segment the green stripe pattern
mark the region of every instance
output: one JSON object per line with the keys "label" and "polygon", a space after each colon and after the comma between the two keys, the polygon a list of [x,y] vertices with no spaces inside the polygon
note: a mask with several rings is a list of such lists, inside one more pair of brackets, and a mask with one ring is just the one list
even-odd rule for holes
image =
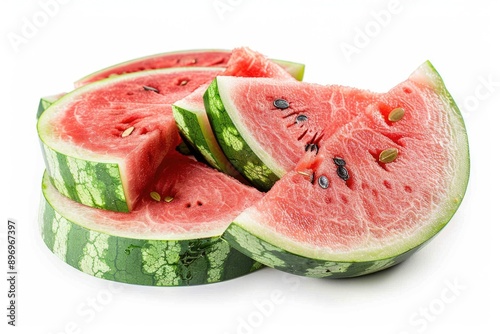
{"label": "green stripe pattern", "polygon": [[269,169],[247,144],[229,116],[220,97],[218,89],[217,77],[210,85],[204,95],[204,103],[211,126],[219,144],[227,158],[236,169],[258,189],[262,191],[268,191],[279,178],[274,172]]}
{"label": "green stripe pattern", "polygon": [[178,286],[195,285],[218,282],[242,276],[259,269],[262,265],[243,255],[218,236],[191,240],[148,240],[119,237],[88,229],[63,217],[48,201],[42,198],[39,216],[42,237],[46,245],[56,256],[76,269],[96,277],[119,282],[134,284],[156,286]]}
{"label": "green stripe pattern", "polygon": [[75,158],[61,153],[54,150],[42,142],[42,151],[47,169],[51,182],[58,191],[65,196],[75,201],[92,207],[121,212],[129,212],[118,164],[96,162]]}
{"label": "green stripe pattern", "polygon": [[405,260],[423,246],[423,244],[416,247],[402,254],[389,258],[372,261],[348,262],[340,262],[328,261],[301,256],[287,251],[272,244],[256,236],[239,225],[234,221],[221,237],[225,240],[232,246],[244,254],[265,265],[273,268],[293,274],[309,277],[320,278],[343,278],[360,276],[372,273],[389,268]]}

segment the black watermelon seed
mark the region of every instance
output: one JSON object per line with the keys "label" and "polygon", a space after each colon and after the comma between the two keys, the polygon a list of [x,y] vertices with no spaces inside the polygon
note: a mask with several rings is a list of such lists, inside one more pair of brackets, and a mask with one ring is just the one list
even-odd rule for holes
{"label": "black watermelon seed", "polygon": [[159,93],[159,90],[153,87],[147,86],[143,86],[144,90],[148,91],[152,91],[156,93]]}
{"label": "black watermelon seed", "polygon": [[274,100],[273,104],[276,108],[284,110],[285,109],[289,108],[289,102],[283,99],[277,99],[275,100]]}
{"label": "black watermelon seed", "polygon": [[347,169],[343,166],[339,166],[337,170],[337,173],[340,178],[345,181],[347,181],[349,178],[349,174]]}
{"label": "black watermelon seed", "polygon": [[296,118],[296,123],[303,122],[307,121],[308,119],[309,118],[305,115],[298,115]]}
{"label": "black watermelon seed", "polygon": [[345,166],[345,160],[339,157],[334,157],[333,160],[335,164],[335,165],[340,166]]}
{"label": "black watermelon seed", "polygon": [[318,183],[321,188],[326,189],[329,187],[329,181],[327,177],[323,175],[318,178]]}
{"label": "black watermelon seed", "polygon": [[312,144],[310,143],[308,144],[306,144],[305,149],[306,152],[310,151],[312,152],[316,152],[317,155],[319,151],[319,147],[316,144],[312,143]]}

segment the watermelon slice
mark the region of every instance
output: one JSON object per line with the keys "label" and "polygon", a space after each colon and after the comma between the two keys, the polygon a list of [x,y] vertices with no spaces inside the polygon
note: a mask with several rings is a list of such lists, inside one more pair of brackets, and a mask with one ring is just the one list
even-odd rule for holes
{"label": "watermelon slice", "polygon": [[[208,84],[201,86],[191,94],[173,105],[173,114],[179,129],[188,143],[198,151],[211,166],[231,176],[238,177],[239,174],[226,157],[218,143],[212,130],[204,106],[203,95],[208,87]],[[260,54],[247,48],[238,48],[233,51],[228,63],[226,70],[220,74],[226,76],[253,77],[268,77],[279,78],[285,80],[293,80],[293,77],[281,67]]]}
{"label": "watermelon slice", "polygon": [[[333,86],[316,86],[291,82],[278,82],[267,79],[217,78],[218,94],[229,114],[238,116],[238,122],[234,122],[243,139],[251,138],[262,146],[254,151],[256,155],[263,151],[272,158],[288,154],[288,147],[304,152],[303,143],[296,147],[296,133],[289,134],[300,124],[289,121],[306,112],[315,132],[324,134],[311,150],[311,146],[293,170],[288,173],[257,203],[238,216],[224,233],[223,238],[243,253],[268,266],[296,274],[314,277],[353,277],[385,269],[402,261],[419,249],[446,225],[459,207],[466,190],[469,174],[469,158],[467,134],[460,112],[439,75],[430,63],[426,61],[408,79],[385,94],[379,94]],[[323,115],[333,114],[334,123],[326,123]],[[279,109],[285,102],[273,102],[278,98],[287,101],[288,108]],[[322,124],[315,117],[315,112],[321,113]],[[240,140],[243,150],[245,142]]]}
{"label": "watermelon slice", "polygon": [[[232,51],[228,50],[190,50],[171,52],[152,55],[124,62],[101,70],[91,74],[75,82],[75,87],[80,87],[89,83],[108,78],[109,77],[129,73],[154,69],[195,66],[198,67],[225,67],[231,55]],[[304,65],[297,63],[279,60],[273,60],[299,80],[303,79]]]}
{"label": "watermelon slice", "polygon": [[37,127],[49,177],[56,188],[64,195],[76,201],[93,207],[116,211],[130,211],[139,199],[140,194],[150,181],[167,152],[175,147],[180,141],[171,110],[171,104],[189,94],[199,86],[213,79],[222,69],[189,67],[139,72],[101,81],[87,85],[67,94],[49,107],[39,118]]}
{"label": "watermelon slice", "polygon": [[42,187],[43,195],[39,218],[44,242],[55,255],[75,268],[97,277],[126,283],[163,286],[191,285],[218,282],[240,276],[258,269],[262,266],[231,247],[219,237],[236,215],[262,197],[258,191],[185,156],[174,153],[167,156],[153,183],[131,213],[112,212],[88,207],[64,197],[53,187],[48,174],[44,175]]}

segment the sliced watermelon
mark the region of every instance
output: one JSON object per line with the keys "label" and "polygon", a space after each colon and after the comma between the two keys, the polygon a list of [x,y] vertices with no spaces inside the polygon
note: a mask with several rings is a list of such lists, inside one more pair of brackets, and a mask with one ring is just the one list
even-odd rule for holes
{"label": "sliced watermelon", "polygon": [[57,94],[43,97],[40,99],[36,117],[37,117],[37,120],[43,112],[54,103],[66,94],[67,93],[61,93]]}
{"label": "sliced watermelon", "polygon": [[140,72],[121,76],[87,85],[67,94],[52,105],[40,116],[37,126],[49,176],[55,187],[64,195],[78,202],[94,207],[117,211],[128,211],[132,210],[145,186],[150,182],[156,170],[168,151],[174,148],[180,141],[171,110],[171,104],[189,94],[199,86],[213,79],[221,68],[202,68],[190,67]]}
{"label": "sliced watermelon", "polygon": [[[274,143],[268,155],[274,157],[287,152],[285,146],[295,147],[296,136],[288,133],[298,125],[283,118],[291,127],[278,126],[281,116],[319,110],[323,114],[349,114],[352,107],[358,115],[347,120],[341,118],[324,128],[325,138],[316,142],[319,150],[308,151],[295,168],[276,183],[263,199],[237,217],[222,237],[243,253],[268,266],[296,274],[314,277],[349,277],[363,275],[384,269],[401,262],[421,247],[445,226],[459,207],[466,190],[469,174],[469,158],[467,134],[460,112],[439,75],[430,63],[426,61],[408,79],[383,95],[361,91],[338,95],[345,90],[339,87],[324,87],[285,82],[273,83],[265,79],[218,78],[219,93],[227,109],[239,111],[239,124],[253,124],[255,119],[267,119],[255,141]],[[286,111],[269,107],[277,97],[287,100],[290,106]],[[324,109],[317,109],[318,100],[325,102]],[[251,116],[242,112],[243,105]],[[252,132],[255,136],[257,124]]]}
{"label": "sliced watermelon", "polygon": [[[208,85],[203,85],[188,96],[173,104],[173,113],[180,131],[186,139],[205,159],[211,166],[229,175],[238,176],[239,174],[224,154],[216,139],[209,122],[204,106],[203,95],[208,87]],[[278,65],[269,60],[259,53],[246,48],[238,48],[233,51],[228,63],[226,70],[220,75],[228,76],[251,77],[271,77],[286,80],[294,80],[291,75]]]}
{"label": "sliced watermelon", "polygon": [[240,276],[258,269],[261,265],[230,247],[220,236],[236,215],[262,197],[258,191],[187,157],[175,153],[169,155],[161,167],[153,183],[131,213],[112,212],[88,207],[75,202],[61,195],[52,185],[46,172],[42,183],[43,195],[39,218],[44,242],[53,253],[72,266],[91,275],[110,280],[135,284],[163,286],[191,285],[218,282]]}
{"label": "sliced watermelon", "polygon": [[[81,79],[75,82],[75,87],[80,87],[89,83],[104,79],[112,76],[141,71],[155,69],[192,66],[201,67],[226,67],[232,51],[228,50],[208,50],[188,50],[164,53],[152,55],[128,61],[100,70]],[[279,60],[273,60],[299,80],[303,79],[304,65],[292,62]]]}

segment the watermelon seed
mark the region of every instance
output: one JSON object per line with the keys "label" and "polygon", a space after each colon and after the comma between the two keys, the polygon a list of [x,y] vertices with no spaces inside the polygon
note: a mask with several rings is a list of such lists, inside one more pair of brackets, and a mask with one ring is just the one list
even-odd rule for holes
{"label": "watermelon seed", "polygon": [[161,197],[158,192],[152,191],[154,192],[150,192],[150,197],[154,200],[158,202],[161,200]]}
{"label": "watermelon seed", "polygon": [[152,91],[156,93],[159,93],[159,90],[153,87],[147,86],[143,86],[144,90],[148,91]]}
{"label": "watermelon seed", "polygon": [[180,82],[180,86],[184,86],[189,82],[187,80],[183,80]]}
{"label": "watermelon seed", "polygon": [[396,148],[388,148],[380,153],[379,156],[379,161],[383,163],[390,163],[392,162],[397,158],[398,154],[398,149]]}
{"label": "watermelon seed", "polygon": [[284,99],[276,99],[275,101],[274,99],[273,105],[277,108],[283,110],[289,108],[289,102]]}
{"label": "watermelon seed", "polygon": [[324,189],[327,189],[329,185],[329,181],[327,177],[323,175],[319,177],[318,182],[319,186]]}
{"label": "watermelon seed", "polygon": [[336,166],[345,166],[345,160],[339,157],[334,157],[333,160]]}
{"label": "watermelon seed", "polygon": [[298,174],[302,175],[308,178],[311,183],[314,183],[314,172],[312,173],[310,173],[306,171],[298,171]]}
{"label": "watermelon seed", "polygon": [[168,203],[172,202],[174,198],[170,196],[168,196],[164,198],[164,201]]}
{"label": "watermelon seed", "polygon": [[306,144],[305,149],[306,152],[310,151],[313,152],[315,151],[317,155],[319,151],[319,147],[315,144],[313,143],[311,144]]}
{"label": "watermelon seed", "polygon": [[120,136],[125,137],[126,137],[130,135],[133,132],[135,128],[136,127],[132,126],[123,131],[122,135]]}
{"label": "watermelon seed", "polygon": [[349,174],[347,169],[343,166],[339,166],[337,169],[337,174],[342,180],[347,181],[349,178]]}
{"label": "watermelon seed", "polygon": [[388,117],[389,121],[394,122],[396,122],[402,119],[405,113],[405,110],[402,108],[395,108],[389,113]]}
{"label": "watermelon seed", "polygon": [[304,122],[308,120],[308,117],[305,115],[298,115],[296,118],[296,123]]}

